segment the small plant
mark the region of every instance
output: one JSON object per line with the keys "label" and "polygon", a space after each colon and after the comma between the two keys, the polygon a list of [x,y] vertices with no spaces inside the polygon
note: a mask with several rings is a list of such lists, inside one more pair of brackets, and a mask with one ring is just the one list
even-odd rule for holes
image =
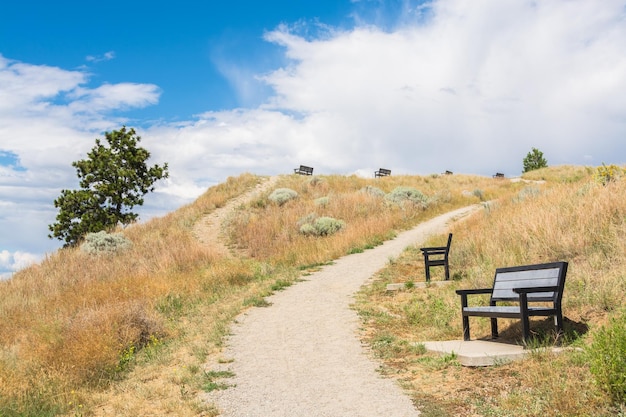
{"label": "small plant", "polygon": [[359,191],[359,192],[375,197],[379,197],[381,198],[385,196],[385,192],[378,188],[373,186],[368,185],[364,187]]}
{"label": "small plant", "polygon": [[479,198],[480,201],[485,201],[484,195],[483,191],[479,189],[475,189],[472,193],[475,197]]}
{"label": "small plant", "polygon": [[286,188],[278,188],[271,193],[268,198],[271,201],[281,206],[285,204],[285,203],[298,197],[298,193],[292,189]]}
{"label": "small plant", "polygon": [[224,390],[230,387],[229,385],[215,380],[225,378],[231,378],[235,376],[233,372],[229,371],[205,371],[203,377],[204,381],[202,387],[205,392],[211,392],[217,390]]}
{"label": "small plant", "polygon": [[538,187],[530,186],[531,187],[526,187],[521,190],[518,194],[517,201],[519,202],[523,201],[528,198],[536,197],[536,196],[540,195],[541,191]]}
{"label": "small plant", "polygon": [[314,202],[316,206],[321,207],[323,208],[328,206],[329,202],[329,197],[325,196],[326,197],[321,197],[316,199]]}
{"label": "small plant", "polygon": [[95,233],[88,233],[85,237],[85,241],[81,246],[81,250],[91,255],[110,254],[122,251],[132,246],[132,242],[120,234],[110,234],[104,231],[102,231]]}
{"label": "small plant", "polygon": [[603,163],[602,166],[597,168],[595,175],[595,180],[601,184],[606,185],[612,182],[617,181],[623,177],[626,172],[626,170],[617,166],[612,164],[608,166]]}
{"label": "small plant", "polygon": [[396,204],[403,204],[409,202],[415,204],[425,210],[428,206],[428,198],[420,191],[414,188],[401,186],[396,188],[391,192],[385,196],[385,199],[390,202]]}
{"label": "small plant", "polygon": [[595,336],[588,352],[589,356],[590,370],[598,384],[601,387],[618,403],[626,404],[626,311],[623,311],[619,317],[612,319],[608,325],[600,329]]}
{"label": "small plant", "polygon": [[329,217],[321,217],[313,219],[312,222],[302,224],[300,228],[300,233],[309,236],[326,236],[331,235],[339,231],[345,227],[345,222]]}

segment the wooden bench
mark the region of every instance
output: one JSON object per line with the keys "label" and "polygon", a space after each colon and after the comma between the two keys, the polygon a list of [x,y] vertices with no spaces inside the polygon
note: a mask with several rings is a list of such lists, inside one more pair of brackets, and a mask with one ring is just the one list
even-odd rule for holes
{"label": "wooden bench", "polygon": [[302,175],[312,175],[313,173],[313,167],[303,166],[305,165],[300,165],[300,167],[296,169],[294,169],[294,173]]}
{"label": "wooden bench", "polygon": [[492,178],[504,178],[504,174],[499,172],[498,172],[492,176],[494,177]]}
{"label": "wooden bench", "polygon": [[374,174],[376,179],[377,176],[378,177],[388,176],[391,175],[391,170],[389,169],[381,168],[377,171],[376,170]]}
{"label": "wooden bench", "polygon": [[[507,318],[520,319],[522,323],[523,339],[525,344],[530,338],[529,317],[537,316],[554,317],[556,329],[559,334],[563,329],[563,320],[561,304],[568,264],[566,261],[549,263],[502,268],[496,269],[493,288],[459,290],[455,292],[461,296],[463,331],[463,337],[466,341],[470,339],[469,316],[491,317],[491,338],[498,338],[497,318]],[[468,295],[491,294],[489,306],[468,306]],[[499,301],[515,305],[498,306]]]}
{"label": "wooden bench", "polygon": [[444,174],[447,175],[452,175],[453,173],[452,171],[446,170]]}
{"label": "wooden bench", "polygon": [[449,280],[449,270],[448,257],[452,238],[452,234],[449,234],[447,244],[446,246],[438,247],[428,247],[420,248],[424,257],[426,282],[430,282],[430,267],[435,266],[444,266],[445,276],[445,280]]}

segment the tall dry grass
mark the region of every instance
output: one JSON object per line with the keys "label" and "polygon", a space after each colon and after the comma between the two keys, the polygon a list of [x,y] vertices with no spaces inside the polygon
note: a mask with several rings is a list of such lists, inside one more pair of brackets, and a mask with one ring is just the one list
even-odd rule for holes
{"label": "tall dry grass", "polygon": [[[196,202],[164,217],[129,227],[121,232],[134,243],[130,249],[122,253],[109,256],[91,256],[77,248],[60,250],[37,265],[16,273],[12,279],[0,283],[0,415],[53,415],[66,410],[77,390],[85,387],[104,388],[126,371],[125,366],[135,352],[174,335],[178,330],[168,322],[168,304],[177,299],[185,310],[200,299],[214,296],[216,288],[233,283],[220,283],[211,272],[223,262],[212,248],[200,244],[191,234],[191,228],[201,215],[208,213],[259,182],[259,177],[248,174],[230,180],[211,189]],[[197,277],[204,271],[203,280]]]}
{"label": "tall dry grass", "polygon": [[[274,188],[292,188],[300,197],[279,207],[268,199],[271,190],[237,209],[229,221],[228,235],[237,257],[224,257],[209,245],[201,244],[192,234],[194,223],[257,185],[262,179],[247,173],[210,189],[195,202],[163,217],[121,231],[133,244],[129,250],[109,257],[93,257],[75,249],[58,251],[39,264],[20,272],[0,286],[0,415],[133,415],[142,414],[181,415],[216,414],[210,407],[195,400],[206,379],[201,367],[208,356],[216,354],[234,316],[250,305],[263,305],[263,298],[280,286],[296,281],[301,269],[328,262],[345,254],[365,250],[424,220],[458,207],[499,199],[499,203],[491,207],[481,223],[467,223],[467,232],[455,228],[453,269],[467,268],[464,282],[472,283],[503,259],[493,258],[490,250],[500,245],[490,242],[508,234],[504,222],[515,223],[500,214],[509,204],[517,212],[528,204],[538,204],[528,213],[549,208],[539,205],[545,195],[561,192],[543,184],[540,192],[527,191],[528,183],[465,175],[395,176],[376,179],[339,176],[281,176]],[[406,306],[406,313],[414,320],[410,326],[394,325],[406,341],[438,330],[453,322],[458,307],[443,294],[432,293],[419,304],[430,308],[427,313]],[[389,205],[384,199],[359,192],[366,186],[377,187],[387,194],[399,186],[414,187],[430,198],[428,208]],[[332,236],[312,237],[299,233],[299,221],[312,213],[345,221],[345,228]],[[393,262],[417,280],[423,275],[420,260]],[[527,244],[513,250],[518,261],[536,237],[529,233]],[[577,248],[574,242],[549,251],[566,255]],[[548,211],[544,217],[564,221],[556,210],[553,215]],[[545,248],[546,240],[540,240],[531,247]],[[513,235],[499,244],[513,244]],[[552,231],[536,231],[550,238]],[[577,304],[565,298],[569,309]],[[611,292],[604,295],[608,306]],[[587,193],[601,193],[590,187]],[[324,197],[325,205],[315,202]],[[571,219],[562,228],[571,227]]]}
{"label": "tall dry grass", "polygon": [[[231,220],[230,237],[233,244],[245,250],[252,258],[268,260],[273,263],[300,266],[313,265],[379,244],[393,236],[396,231],[403,230],[438,214],[466,205],[475,204],[499,194],[521,189],[522,185],[482,177],[437,175],[428,177],[408,176],[387,177],[376,180],[353,177],[334,176],[306,178],[290,176],[281,178],[276,188],[288,188],[298,192],[298,198],[281,205],[273,203],[267,199],[267,195],[261,196],[249,205],[241,207]],[[384,197],[371,195],[363,192],[365,186],[375,187],[386,193],[390,193],[397,187],[412,187],[423,193],[431,200],[427,210],[411,205],[397,205],[388,203]],[[301,221],[311,215],[331,217],[346,222],[343,232],[322,238],[309,237],[299,232]],[[318,198],[327,198],[327,203],[322,206],[315,204]]]}
{"label": "tall dry grass", "polygon": [[[460,301],[454,290],[458,288],[487,288],[492,285],[495,268],[499,267],[556,261],[569,261],[569,267],[563,302],[563,311],[566,318],[565,333],[559,342],[585,350],[597,329],[622,308],[626,301],[626,181],[613,182],[604,186],[594,181],[592,170],[564,167],[545,171],[541,178],[552,178],[544,184],[527,183],[522,190],[488,205],[483,212],[453,226],[454,239],[450,256],[451,270],[456,279],[450,286],[403,290],[392,295],[384,289],[387,283],[423,280],[421,255],[415,248],[409,248],[383,271],[375,284],[360,293],[358,308],[367,325],[367,339],[375,346],[377,340],[391,341],[378,353],[388,356],[387,363],[391,373],[397,374],[410,386],[416,401],[431,411],[425,415],[438,415],[597,416],[617,415],[620,411],[593,381],[584,354],[574,349],[556,356],[548,353],[532,355],[531,359],[486,370],[470,370],[445,364],[407,347],[429,340],[458,339],[462,333],[460,314]],[[556,343],[552,320],[533,320],[531,326],[540,343]],[[519,321],[500,320],[501,338],[518,343],[522,337]],[[477,338],[488,338],[490,334],[489,319],[474,318],[472,322],[473,335]],[[423,373],[437,389],[424,388]],[[433,238],[433,244],[439,244],[446,238],[442,235]],[[431,368],[433,361],[439,366],[434,372]],[[474,377],[478,384],[468,384]]]}

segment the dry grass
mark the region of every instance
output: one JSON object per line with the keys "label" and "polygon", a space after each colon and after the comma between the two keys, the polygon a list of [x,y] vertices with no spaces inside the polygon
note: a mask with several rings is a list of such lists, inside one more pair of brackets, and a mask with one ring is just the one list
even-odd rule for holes
{"label": "dry grass", "polygon": [[[414,272],[423,266],[420,251],[410,248],[381,273],[376,283],[362,291],[359,298],[358,309],[366,324],[366,339],[376,347],[376,340],[388,340],[377,352],[385,358],[388,371],[401,379],[428,416],[446,415],[469,416],[479,415],[510,416],[598,416],[618,413],[606,395],[597,388],[592,379],[583,353],[572,351],[554,357],[549,353],[535,355],[529,360],[488,369],[468,369],[407,347],[429,340],[458,339],[462,333],[459,310],[460,302],[454,291],[458,288],[491,287],[495,267],[564,260],[570,262],[564,298],[565,335],[559,342],[585,349],[595,330],[626,302],[626,264],[623,255],[626,249],[626,181],[617,182],[604,186],[594,183],[590,172],[581,177],[580,171],[566,167],[543,176],[553,180],[543,185],[531,184],[515,196],[499,200],[480,216],[475,216],[453,227],[454,239],[451,254],[451,270],[458,280],[449,286],[424,289],[407,289],[393,294],[386,291],[386,283],[424,280],[422,275]],[[531,325],[541,343],[555,343],[551,320],[540,320]],[[521,339],[519,322],[502,320],[501,333],[503,339],[515,342]],[[472,319],[474,337],[490,337],[489,319]],[[443,243],[445,236],[434,237],[433,245]]]}
{"label": "dry grass", "polygon": [[[92,257],[78,250],[62,250],[0,285],[0,416],[93,415],[213,415],[217,412],[197,398],[210,380],[203,367],[209,356],[215,360],[231,320],[246,307],[261,304],[277,285],[288,285],[298,279],[303,270],[379,244],[399,231],[457,207],[497,199],[484,216],[466,221],[454,230],[452,271],[464,287],[486,282],[498,265],[564,258],[571,263],[564,308],[573,330],[576,323],[597,327],[623,299],[625,280],[623,272],[625,201],[623,182],[603,187],[588,186],[589,169],[565,167],[540,174],[549,183],[541,185],[465,175],[395,176],[376,179],[336,176],[305,177],[293,175],[280,177],[274,188],[292,188],[300,197],[279,207],[268,199],[269,191],[237,209],[229,221],[228,236],[239,256],[226,258],[216,249],[198,242],[191,231],[199,219],[256,186],[261,179],[247,173],[210,189],[195,202],[163,217],[121,231],[133,244],[129,250],[110,256]],[[458,303],[451,288],[406,291],[390,296],[384,289],[385,282],[423,279],[421,255],[410,249],[381,273],[380,279],[361,294],[359,308],[367,326],[368,339],[386,360],[388,370],[401,378],[430,415],[468,415],[461,401],[470,400],[475,415],[537,415],[551,406],[563,415],[602,414],[603,393],[582,386],[590,382],[585,365],[572,354],[550,360],[557,365],[554,374],[538,374],[543,356],[534,357],[529,366],[509,365],[489,370],[469,370],[449,365],[455,361],[437,361],[424,355],[409,342],[459,336]],[[430,198],[429,208],[388,205],[384,199],[359,192],[370,185],[387,193],[400,186],[416,188]],[[313,237],[299,234],[299,222],[311,213],[343,220],[347,227],[333,236]],[[586,406],[567,399],[577,390],[585,393]],[[538,410],[522,414],[512,411],[525,401]],[[480,375],[483,387],[467,383]],[[586,343],[571,330],[568,337]],[[428,376],[430,382],[420,385],[419,379]],[[487,328],[475,325],[475,335]],[[545,399],[558,393],[560,401]]]}

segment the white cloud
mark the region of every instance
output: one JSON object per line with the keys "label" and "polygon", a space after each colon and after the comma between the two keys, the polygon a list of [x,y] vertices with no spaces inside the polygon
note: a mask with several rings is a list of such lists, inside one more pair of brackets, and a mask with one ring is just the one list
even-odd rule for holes
{"label": "white cloud", "polygon": [[12,273],[34,264],[41,260],[41,256],[29,253],[18,251],[11,253],[6,250],[2,250],[0,253],[0,279],[9,277]]}
{"label": "white cloud", "polygon": [[85,58],[88,62],[92,62],[96,63],[111,60],[115,58],[115,52],[113,51],[108,51],[101,55],[90,55]]}
{"label": "white cloud", "polygon": [[[262,79],[273,91],[257,108],[210,111],[182,123],[147,126],[139,132],[155,163],[169,162],[170,178],[159,185],[156,193],[148,196],[141,212],[148,216],[175,209],[226,177],[247,171],[263,175],[289,173],[300,164],[312,165],[318,174],[371,174],[382,166],[395,173],[427,174],[441,172],[519,175],[523,158],[533,146],[541,150],[550,164],[578,164],[625,163],[626,111],[626,45],[625,4],[623,0],[508,0],[444,0],[412,8],[410,2],[402,2],[403,14],[383,28],[367,23],[350,30],[329,28],[314,38],[283,26],[266,35],[266,39],[284,48],[283,66],[269,73],[252,75],[255,70],[225,63],[219,68],[230,80],[243,102],[259,101],[259,91],[251,78]],[[15,154],[27,171],[0,169],[0,226],[16,239],[0,241],[0,251],[6,244],[21,245],[9,250],[10,254],[47,233],[46,225],[53,221],[54,211],[50,204],[62,187],[76,187],[71,161],[82,158],[102,131],[118,128],[121,120],[114,111],[158,103],[160,88],[151,84],[120,83],[89,87],[87,73],[11,61],[0,57],[0,150]]]}

